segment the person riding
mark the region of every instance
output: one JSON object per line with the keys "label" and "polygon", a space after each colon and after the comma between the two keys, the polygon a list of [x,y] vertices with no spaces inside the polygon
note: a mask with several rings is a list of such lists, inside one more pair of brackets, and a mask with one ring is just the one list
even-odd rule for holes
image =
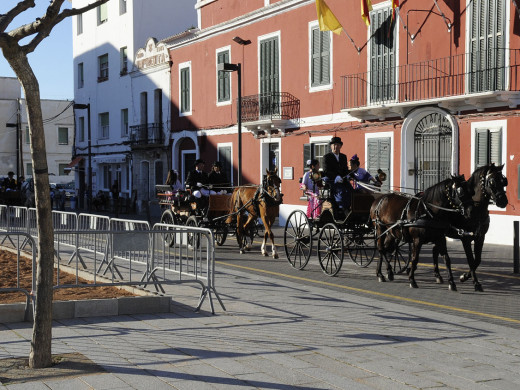
{"label": "person riding", "polygon": [[166,182],[165,183],[166,185],[170,185],[172,189],[172,192],[177,192],[183,190],[183,187],[178,177],[178,173],[174,170],[170,170],[167,176]]}
{"label": "person riding", "polygon": [[350,183],[343,178],[349,173],[347,156],[340,151],[343,143],[340,137],[333,136],[330,142],[331,151],[323,156],[323,175],[325,183],[329,185],[333,196],[336,202],[336,205],[339,210],[344,212],[350,208],[350,196],[349,189],[351,188]]}
{"label": "person riding", "polygon": [[[363,168],[360,167],[360,161],[356,153],[351,158],[349,162],[351,171],[349,175],[355,182],[359,182],[369,184],[372,182],[377,186],[381,186],[381,183],[376,179],[367,171]],[[364,190],[361,186],[354,185],[354,190]]]}
{"label": "person riding", "polygon": [[213,189],[221,194],[226,194],[227,192],[224,186],[230,186],[227,178],[225,172],[222,171],[222,165],[219,161],[215,161],[212,166],[212,170],[209,175],[208,179],[210,184],[213,185]]}
{"label": "person riding", "polygon": [[195,162],[195,169],[189,172],[186,181],[186,188],[191,190],[192,195],[199,200],[203,196],[207,197],[211,194],[216,194],[213,190],[210,191],[207,187],[209,183],[208,175],[203,171],[205,164],[204,160],[199,158]]}
{"label": "person riding", "polygon": [[14,172],[10,171],[8,173],[8,177],[4,179],[3,186],[6,192],[7,191],[16,191],[17,189],[17,183],[15,179],[14,178]]}
{"label": "person riding", "polygon": [[318,198],[319,193],[319,189],[321,186],[321,176],[319,173],[319,169],[320,165],[318,159],[312,159],[307,161],[307,167],[310,168],[303,176],[302,181],[300,188],[308,195],[307,217],[315,219],[319,217],[321,213],[321,204]]}

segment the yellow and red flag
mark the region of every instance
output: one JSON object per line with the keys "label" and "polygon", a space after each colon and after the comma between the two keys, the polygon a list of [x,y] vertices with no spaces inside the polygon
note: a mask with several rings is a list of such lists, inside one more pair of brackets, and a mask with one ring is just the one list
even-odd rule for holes
{"label": "yellow and red flag", "polygon": [[341,34],[342,26],[325,2],[324,0],[316,0],[317,15],[319,23],[320,31],[331,31],[338,35]]}
{"label": "yellow and red flag", "polygon": [[368,27],[370,24],[370,16],[369,14],[372,9],[372,7],[371,0],[361,0],[361,15],[363,20]]}
{"label": "yellow and red flag", "polygon": [[392,0],[392,22],[395,18],[396,8],[399,8],[400,4],[399,5],[399,0]]}

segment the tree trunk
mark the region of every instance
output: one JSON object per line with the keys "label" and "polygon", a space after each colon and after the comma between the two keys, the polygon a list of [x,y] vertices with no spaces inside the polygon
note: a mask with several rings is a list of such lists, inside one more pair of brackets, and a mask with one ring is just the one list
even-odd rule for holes
{"label": "tree trunk", "polygon": [[25,54],[22,50],[15,50],[10,56],[4,49],[4,54],[20,81],[25,95],[30,137],[30,142],[35,188],[35,195],[38,233],[37,248],[37,269],[33,334],[29,359],[29,367],[34,368],[42,368],[52,366],[52,308],[54,261],[54,239],[52,221],[52,213],[44,130],[40,96],[39,84]]}

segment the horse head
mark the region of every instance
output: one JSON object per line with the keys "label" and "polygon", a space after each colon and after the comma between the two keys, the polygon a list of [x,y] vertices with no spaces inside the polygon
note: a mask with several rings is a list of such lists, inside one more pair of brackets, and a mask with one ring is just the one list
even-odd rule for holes
{"label": "horse head", "polygon": [[498,207],[503,208],[507,207],[508,201],[505,188],[508,184],[507,178],[502,174],[503,164],[495,167],[494,162],[481,172],[480,177],[480,186],[485,197],[494,201]]}
{"label": "horse head", "polygon": [[269,195],[277,202],[280,202],[282,196],[280,191],[281,181],[280,177],[278,175],[278,171],[276,167],[274,170],[270,170],[266,169],[266,174],[264,186]]}

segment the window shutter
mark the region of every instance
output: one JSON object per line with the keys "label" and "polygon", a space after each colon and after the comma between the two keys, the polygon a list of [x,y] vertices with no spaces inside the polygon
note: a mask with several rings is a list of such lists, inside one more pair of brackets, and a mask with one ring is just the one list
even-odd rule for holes
{"label": "window shutter", "polygon": [[390,174],[390,159],[391,155],[390,152],[391,140],[388,136],[383,138],[375,138],[367,140],[367,154],[368,152],[366,170],[373,176],[377,175],[378,168],[380,169],[387,175],[387,179],[383,182],[382,189],[388,191],[390,190],[390,185],[391,181]]}
{"label": "window shutter", "polygon": [[495,165],[502,165],[502,141],[501,143],[502,137],[502,129],[490,132],[489,137],[490,137],[489,141],[490,145],[490,158],[489,163],[495,163]]}
{"label": "window shutter", "polygon": [[309,170],[307,167],[307,161],[310,159],[312,159],[312,144],[304,144],[303,147],[303,167],[304,167],[303,171],[305,172]]}
{"label": "window shutter", "polygon": [[[230,100],[230,72],[218,71],[218,102],[226,101]],[[218,64],[225,63],[229,62],[229,51],[226,51],[218,53],[217,60]]]}
{"label": "window shutter", "polygon": [[316,28],[312,30],[312,58],[311,65],[312,63],[311,76],[311,86],[319,85],[320,81],[320,29]]}
{"label": "window shutter", "polygon": [[321,75],[320,80],[321,84],[329,84],[330,80],[330,33],[329,31],[325,31],[321,33],[322,42],[321,45]]}
{"label": "window shutter", "polygon": [[485,129],[477,129],[476,132],[476,137],[475,144],[476,142],[475,158],[475,169],[480,167],[488,164],[489,135],[489,130]]}
{"label": "window shutter", "polygon": [[181,71],[181,111],[182,113],[191,111],[190,110],[190,101],[189,99],[190,95],[190,91],[189,78],[190,80],[189,68],[183,68]]}

